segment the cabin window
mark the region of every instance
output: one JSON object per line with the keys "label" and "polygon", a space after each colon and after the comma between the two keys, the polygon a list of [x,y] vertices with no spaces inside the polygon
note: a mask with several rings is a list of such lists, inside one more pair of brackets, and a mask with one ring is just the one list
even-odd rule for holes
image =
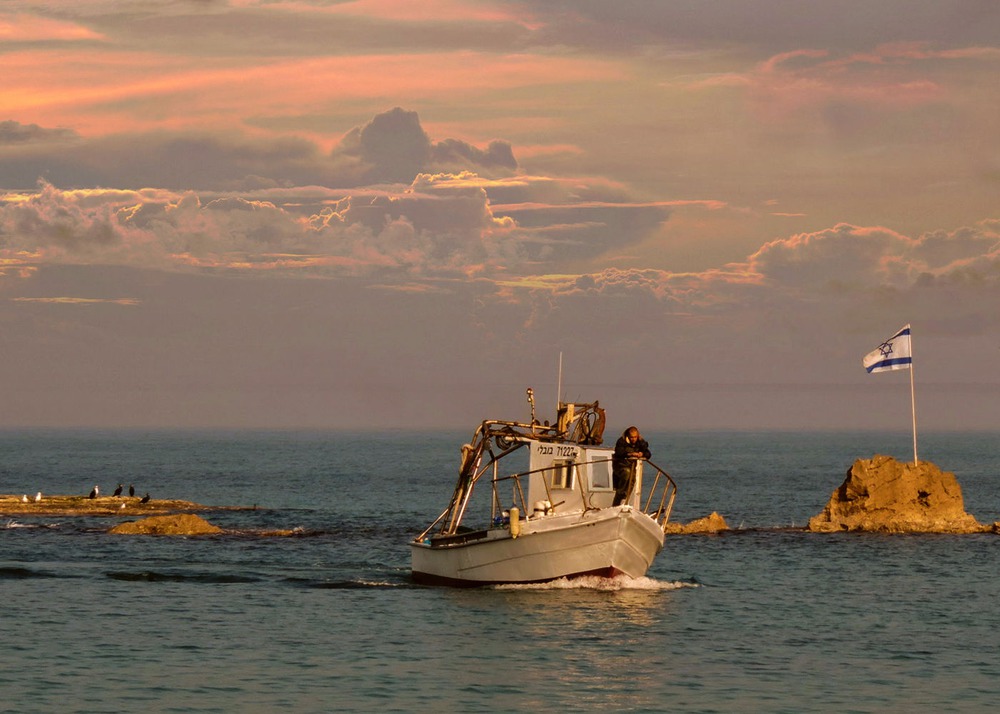
{"label": "cabin window", "polygon": [[591,463],[591,489],[612,489],[612,477],[611,462]]}
{"label": "cabin window", "polygon": [[551,488],[572,489],[575,485],[575,478],[576,470],[575,463],[571,461],[562,461],[556,460],[549,469],[550,477],[550,484]]}

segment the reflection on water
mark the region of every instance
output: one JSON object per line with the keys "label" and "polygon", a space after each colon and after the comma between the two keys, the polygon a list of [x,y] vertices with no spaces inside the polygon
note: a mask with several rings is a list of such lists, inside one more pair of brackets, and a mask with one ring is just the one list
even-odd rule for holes
{"label": "reflection on water", "polygon": [[516,702],[518,708],[556,708],[660,711],[667,704],[660,699],[663,678],[668,672],[669,633],[684,629],[677,597],[700,587],[689,583],[645,577],[635,579],[621,576],[614,578],[584,577],[538,584],[469,589],[425,589],[421,595],[438,603],[432,610],[439,611],[442,602],[448,602],[454,621],[412,623],[417,630],[427,627],[438,635],[433,652],[438,659],[438,676],[444,675],[450,685],[439,702],[445,709],[478,709],[487,693],[495,693],[497,709],[507,710],[503,702]]}

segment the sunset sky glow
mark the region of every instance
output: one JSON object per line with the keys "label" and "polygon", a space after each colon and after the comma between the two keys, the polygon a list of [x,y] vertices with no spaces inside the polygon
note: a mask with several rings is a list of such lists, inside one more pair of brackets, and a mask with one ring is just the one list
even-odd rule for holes
{"label": "sunset sky glow", "polygon": [[912,325],[919,422],[928,429],[1000,429],[1000,5],[993,0],[828,0],[673,0],[669,2],[574,0],[211,0],[14,0],[0,6],[0,335],[4,355],[0,427],[471,428],[482,418],[526,418],[525,388],[531,385],[551,417],[561,352],[564,397],[608,406],[612,431],[636,422],[650,429],[909,429],[908,375],[866,375],[860,358],[908,322]]}

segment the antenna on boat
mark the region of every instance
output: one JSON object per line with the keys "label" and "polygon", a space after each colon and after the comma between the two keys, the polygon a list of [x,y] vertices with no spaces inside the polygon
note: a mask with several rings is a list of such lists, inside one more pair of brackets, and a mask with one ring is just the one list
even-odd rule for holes
{"label": "antenna on boat", "polygon": [[557,392],[557,413],[562,403],[561,391],[562,377],[562,362],[563,354],[560,350],[559,356],[558,369]]}

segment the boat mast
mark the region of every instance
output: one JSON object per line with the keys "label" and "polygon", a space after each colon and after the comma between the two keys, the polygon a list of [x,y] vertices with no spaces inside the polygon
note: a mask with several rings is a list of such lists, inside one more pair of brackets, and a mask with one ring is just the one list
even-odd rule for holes
{"label": "boat mast", "polygon": [[558,412],[562,404],[561,392],[562,376],[562,368],[563,354],[561,350],[559,354],[558,368],[557,391],[557,407],[556,411]]}

